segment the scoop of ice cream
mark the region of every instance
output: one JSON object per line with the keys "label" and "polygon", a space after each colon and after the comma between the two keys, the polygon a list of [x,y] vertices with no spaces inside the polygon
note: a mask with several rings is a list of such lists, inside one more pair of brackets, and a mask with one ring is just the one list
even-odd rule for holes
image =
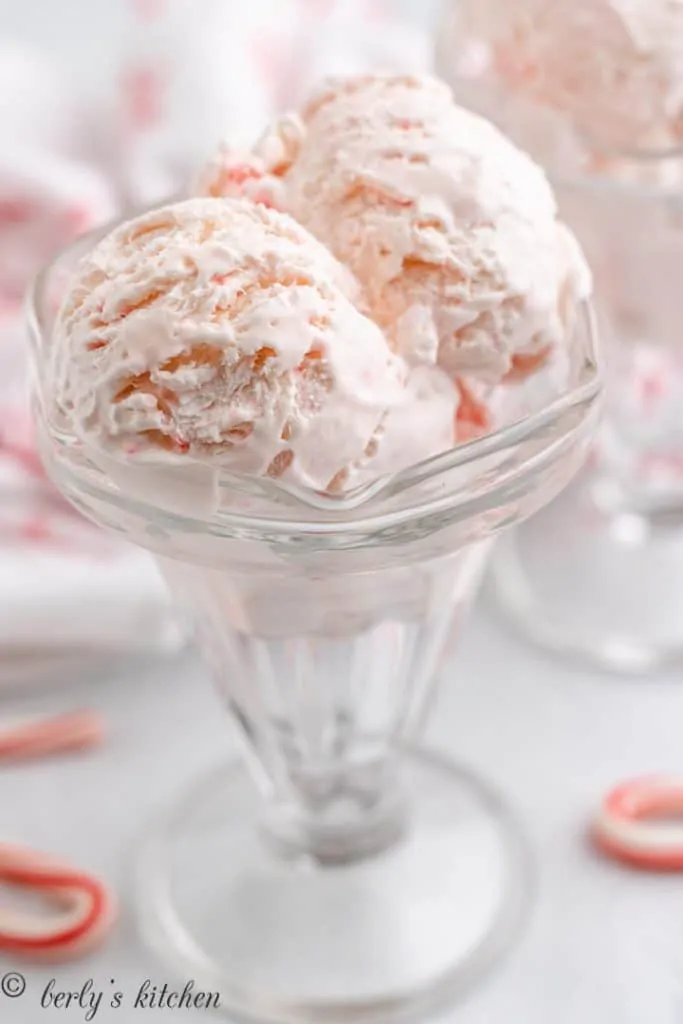
{"label": "scoop of ice cream", "polygon": [[[195,199],[156,210],[118,227],[81,262],[56,322],[52,371],[53,393],[58,407],[90,449],[136,462],[203,463],[249,474],[279,477],[316,489],[339,488],[363,478],[384,449],[388,424],[403,422],[398,413],[405,405],[418,410],[421,398],[410,385],[408,367],[390,349],[379,328],[353,305],[354,281],[325,248],[288,216],[240,199]],[[449,399],[442,399],[439,430],[423,433],[419,422],[411,427],[419,439],[408,454],[397,452],[390,472],[452,445],[457,396],[453,388]]]}
{"label": "scoop of ice cream", "polygon": [[483,0],[460,0],[455,17],[453,47],[461,53],[478,52],[478,73],[493,73],[507,90],[560,113],[570,126],[593,148],[637,150],[664,149],[679,145],[683,137],[683,0]]}
{"label": "scoop of ice cream", "polygon": [[228,198],[239,198],[247,196],[253,201],[272,207],[276,206],[272,194],[272,182],[263,159],[253,154],[238,152],[224,143],[201,170],[190,190],[199,197]]}
{"label": "scoop of ice cream", "polygon": [[[496,384],[512,370],[534,369],[548,352],[567,338],[577,303],[589,290],[589,273],[573,236],[557,219],[554,197],[542,171],[488,122],[455,105],[448,87],[431,77],[365,76],[332,82],[310,100],[300,117],[289,115],[262,138],[253,156],[254,177],[244,178],[241,187],[253,197],[266,194],[303,224],[352,270],[362,287],[367,311],[386,333],[396,350],[412,362],[437,363],[453,377],[468,377]],[[222,190],[218,175],[209,176],[215,190]]]}

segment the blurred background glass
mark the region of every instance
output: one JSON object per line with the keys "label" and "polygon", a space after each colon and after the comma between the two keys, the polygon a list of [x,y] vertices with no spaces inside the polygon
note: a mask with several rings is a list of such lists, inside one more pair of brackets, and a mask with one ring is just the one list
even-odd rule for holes
{"label": "blurred background glass", "polygon": [[[645,673],[683,658],[680,612],[683,605],[683,325],[683,157],[677,152],[628,155],[581,133],[581,124],[590,122],[590,95],[577,68],[574,79],[570,60],[554,84],[567,104],[567,112],[550,104],[518,67],[525,52],[512,33],[495,40],[485,37],[487,21],[479,25],[477,3],[447,3],[443,4],[436,49],[438,71],[450,82],[459,101],[488,116],[544,166],[555,189],[562,217],[575,231],[592,267],[601,332],[607,346],[610,381],[607,414],[589,465],[583,476],[541,515],[501,541],[494,560],[496,591],[504,609],[525,636],[561,655],[625,673]],[[591,22],[565,15],[576,43]],[[539,56],[534,74],[552,80],[552,69]],[[580,8],[585,19],[602,9],[598,3]]]}

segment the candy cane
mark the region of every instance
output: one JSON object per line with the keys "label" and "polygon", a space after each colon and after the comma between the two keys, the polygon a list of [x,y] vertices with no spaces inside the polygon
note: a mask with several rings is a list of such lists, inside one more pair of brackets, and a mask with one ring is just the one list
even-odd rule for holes
{"label": "candy cane", "polygon": [[21,760],[51,755],[69,751],[87,749],[100,745],[104,737],[104,726],[100,716],[92,712],[76,712],[46,718],[42,718],[5,728],[0,724],[0,761]]}
{"label": "candy cane", "polygon": [[619,785],[607,795],[593,827],[593,838],[599,848],[609,856],[639,868],[664,871],[683,870],[683,824],[662,824],[648,819],[683,815],[683,779],[656,776],[633,780]]}
{"label": "candy cane", "polygon": [[0,950],[31,958],[67,959],[87,953],[104,938],[113,923],[115,916],[115,903],[109,890],[94,877],[63,865],[51,858],[35,851],[11,845],[0,844],[0,881],[10,885],[41,892],[49,901],[64,909],[52,919],[0,908]]}

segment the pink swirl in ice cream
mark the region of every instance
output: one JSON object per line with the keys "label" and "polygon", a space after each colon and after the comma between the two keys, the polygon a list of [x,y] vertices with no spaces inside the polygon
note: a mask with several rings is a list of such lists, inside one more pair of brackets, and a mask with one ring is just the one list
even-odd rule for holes
{"label": "pink swirl in ice cream", "polygon": [[392,472],[452,446],[458,394],[445,375],[417,376],[390,348],[377,325],[356,308],[354,277],[318,242],[290,217],[242,199],[194,199],[148,213],[115,229],[81,262],[56,324],[52,373],[54,400],[89,449],[147,463],[198,463],[259,476],[282,477],[297,484],[321,490],[347,487],[371,473]]}
{"label": "pink swirl in ice cream", "polygon": [[[375,75],[332,81],[308,102],[300,116],[290,114],[265,135],[248,160],[254,174],[240,186],[257,201],[265,195],[294,216],[352,270],[362,287],[367,310],[397,350],[411,362],[438,365],[454,378],[497,384],[511,373],[518,375],[533,371],[552,350],[568,342],[577,305],[590,291],[589,273],[573,236],[557,218],[554,196],[542,170],[487,121],[455,105],[448,87],[429,77]],[[220,175],[208,173],[200,179],[200,189],[221,192]],[[235,159],[224,153],[223,168],[234,166]],[[234,188],[234,173],[223,176]]]}

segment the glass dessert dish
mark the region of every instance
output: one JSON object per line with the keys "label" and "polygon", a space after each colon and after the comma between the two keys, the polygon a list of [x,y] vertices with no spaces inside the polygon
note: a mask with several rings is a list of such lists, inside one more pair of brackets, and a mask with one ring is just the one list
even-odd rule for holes
{"label": "glass dessert dish", "polygon": [[[590,464],[563,496],[504,539],[493,563],[493,575],[501,605],[525,633],[544,646],[623,673],[647,672],[682,658],[683,644],[679,610],[683,594],[683,363],[680,267],[683,263],[683,158],[666,158],[620,161],[621,182],[592,177],[554,184],[565,218],[574,228],[594,268],[601,335],[606,341],[610,370],[605,417]],[[649,178],[675,184],[646,184]]]}
{"label": "glass dessert dish", "polygon": [[55,315],[52,297],[79,256],[94,243],[88,237],[59,257],[37,280],[28,311],[35,358],[35,408],[42,456],[55,483],[85,515],[154,552],[176,597],[187,607],[244,752],[241,764],[230,761],[189,787],[149,830],[138,865],[137,896],[145,935],[179,975],[221,995],[222,1010],[233,1017],[276,1022],[388,1021],[421,1014],[465,989],[508,946],[530,893],[526,851],[514,820],[489,785],[456,763],[416,745],[430,705],[449,638],[468,607],[493,535],[549,502],[582,465],[598,416],[601,381],[590,309],[583,307],[573,342],[569,384],[562,397],[495,433],[339,497],[296,489],[280,481],[223,474],[217,478],[218,511],[200,516],[190,497],[183,513],[148,469],[134,479],[100,470],[60,419],[51,401],[46,367]]}
{"label": "glass dessert dish", "polygon": [[484,44],[466,33],[458,3],[445,3],[436,60],[460,101],[491,119],[544,166],[554,188],[562,218],[576,233],[594,273],[597,316],[608,356],[607,412],[587,469],[559,499],[499,543],[491,568],[498,602],[522,633],[540,646],[615,671],[640,674],[682,659],[683,643],[679,609],[683,594],[683,415],[683,352],[680,266],[683,259],[683,155],[677,152],[601,153],[589,147],[557,112],[530,101],[495,74]]}

